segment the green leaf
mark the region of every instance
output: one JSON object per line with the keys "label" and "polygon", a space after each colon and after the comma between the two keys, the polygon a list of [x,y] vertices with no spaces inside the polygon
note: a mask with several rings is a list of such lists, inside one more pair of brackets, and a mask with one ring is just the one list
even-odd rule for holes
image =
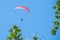
{"label": "green leaf", "polygon": [[51,33],[52,35],[56,35],[56,29],[52,29]]}
{"label": "green leaf", "polygon": [[56,9],[56,6],[53,6],[54,9]]}
{"label": "green leaf", "polygon": [[59,24],[58,20],[54,20],[54,24]]}
{"label": "green leaf", "polygon": [[9,32],[13,32],[13,31],[12,27],[9,31]]}
{"label": "green leaf", "polygon": [[58,29],[58,26],[54,26],[54,29]]}
{"label": "green leaf", "polygon": [[55,3],[58,5],[60,5],[60,0],[59,0]]}

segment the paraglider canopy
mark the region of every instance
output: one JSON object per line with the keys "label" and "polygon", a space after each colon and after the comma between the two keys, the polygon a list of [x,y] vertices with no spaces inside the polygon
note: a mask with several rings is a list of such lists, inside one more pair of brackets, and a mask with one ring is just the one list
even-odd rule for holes
{"label": "paraglider canopy", "polygon": [[23,6],[18,6],[14,8],[17,9],[24,9],[26,11],[30,12],[30,11],[27,7]]}

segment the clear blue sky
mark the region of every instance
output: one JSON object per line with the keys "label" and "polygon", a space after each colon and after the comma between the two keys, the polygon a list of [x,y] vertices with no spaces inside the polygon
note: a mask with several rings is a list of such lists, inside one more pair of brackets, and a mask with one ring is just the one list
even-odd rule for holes
{"label": "clear blue sky", "polygon": [[[29,38],[27,39],[32,40],[32,37],[34,33],[36,33],[39,39],[44,37],[45,39],[46,40],[59,40],[60,38],[59,39],[60,35],[59,37],[60,31],[60,27],[57,31],[57,35],[56,36],[52,36],[50,33],[50,32],[54,25],[53,24],[54,18],[55,20],[54,13],[54,8],[53,10],[52,6],[55,5],[56,0],[0,0],[0,40],[6,40],[6,38],[9,34],[9,29],[13,27],[12,26],[16,24],[18,26],[20,26],[18,27],[22,29],[22,34],[24,35],[22,35],[24,39]],[[17,6],[21,6],[21,5],[25,6],[29,8],[31,12],[29,13],[28,13],[25,11],[21,9],[19,10],[15,10],[13,9]],[[21,20],[19,19],[23,18],[23,19],[22,23]]]}

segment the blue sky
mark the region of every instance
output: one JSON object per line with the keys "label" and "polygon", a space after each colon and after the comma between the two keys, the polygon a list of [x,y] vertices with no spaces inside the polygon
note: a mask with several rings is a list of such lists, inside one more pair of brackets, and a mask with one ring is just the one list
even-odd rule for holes
{"label": "blue sky", "polygon": [[[40,40],[40,38],[45,38],[45,40],[59,40],[60,38],[59,39],[60,35],[59,37],[60,31],[59,32],[60,28],[57,30],[57,35],[56,36],[52,36],[50,33],[50,32],[54,25],[53,24],[54,18],[55,20],[54,13],[54,8],[53,10],[52,6],[55,5],[56,0],[0,0],[0,40],[6,40],[6,38],[9,34],[9,29],[13,27],[12,26],[16,24],[18,26],[20,26],[18,27],[22,29],[22,34],[24,35],[22,35],[24,39],[29,38],[27,39],[32,40],[32,37],[35,32]],[[28,13],[25,11],[21,9],[19,10],[17,10],[13,9],[17,6],[22,6],[20,5],[25,6],[29,8],[31,12],[29,13]],[[23,19],[22,23],[21,20],[19,19],[23,18]]]}

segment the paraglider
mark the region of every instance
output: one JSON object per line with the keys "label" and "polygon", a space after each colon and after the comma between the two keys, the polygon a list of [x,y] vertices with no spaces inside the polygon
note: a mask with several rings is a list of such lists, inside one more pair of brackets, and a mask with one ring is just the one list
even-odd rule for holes
{"label": "paraglider", "polygon": [[21,18],[21,23],[23,20],[23,18]]}
{"label": "paraglider", "polygon": [[30,12],[30,11],[27,7],[23,6],[18,6],[14,8],[17,9],[24,9],[26,11]]}
{"label": "paraglider", "polygon": [[[28,12],[30,12],[30,9],[25,6],[18,6],[13,9],[22,9]],[[23,18],[21,18],[21,23],[23,20]]]}

